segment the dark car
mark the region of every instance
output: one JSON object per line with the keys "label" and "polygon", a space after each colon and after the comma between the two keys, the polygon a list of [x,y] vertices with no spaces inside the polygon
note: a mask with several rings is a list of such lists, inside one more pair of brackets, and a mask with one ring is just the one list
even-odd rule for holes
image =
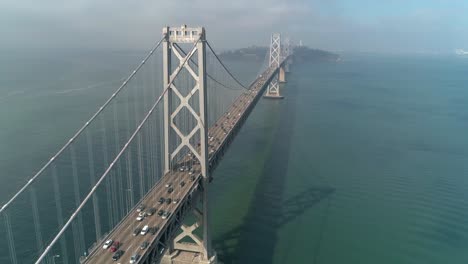
{"label": "dark car", "polygon": [[168,190],[168,193],[172,193],[173,192],[173,188],[171,186]]}
{"label": "dark car", "polygon": [[122,250],[118,250],[112,257],[113,260],[116,261],[124,254],[124,251]]}
{"label": "dark car", "polygon": [[180,185],[182,188],[185,184],[185,182],[183,180],[181,183],[180,181]]}
{"label": "dark car", "polygon": [[133,236],[137,236],[141,231],[141,228],[136,228],[133,233]]}
{"label": "dark car", "polygon": [[166,199],[166,203],[169,204],[172,202],[171,198],[167,198],[169,199]]}
{"label": "dark car", "polygon": [[161,204],[165,202],[165,200],[162,196],[158,201],[159,204]]}
{"label": "dark car", "polygon": [[144,204],[140,204],[137,209],[137,212],[141,212],[146,208]]}
{"label": "dark car", "polygon": [[149,242],[146,241],[144,242],[140,245],[140,249],[142,250],[146,249],[149,245]]}
{"label": "dark car", "polygon": [[164,212],[165,211],[161,209],[161,210],[158,211],[158,216],[162,216]]}
{"label": "dark car", "polygon": [[153,235],[155,235],[158,229],[156,228],[158,227],[153,227],[149,228],[149,231],[148,232]]}
{"label": "dark car", "polygon": [[190,181],[194,181],[195,180],[195,176],[193,174],[190,178]]}
{"label": "dark car", "polygon": [[147,213],[146,211],[147,215],[149,215],[150,216],[154,214],[157,210],[155,208],[152,208],[148,209]]}

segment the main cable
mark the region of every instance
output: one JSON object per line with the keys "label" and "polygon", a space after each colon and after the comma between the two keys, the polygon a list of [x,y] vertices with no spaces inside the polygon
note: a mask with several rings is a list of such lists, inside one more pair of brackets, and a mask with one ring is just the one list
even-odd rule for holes
{"label": "main cable", "polygon": [[209,48],[212,52],[216,58],[220,63],[222,66],[235,82],[241,86],[243,88],[247,90],[249,90],[248,88],[239,81],[238,80],[228,69],[220,59],[217,55],[216,53],[211,46],[208,41],[206,43]]}
{"label": "main cable", "polygon": [[116,156],[112,162],[96,183],[95,185],[72,214],[65,224],[59,231],[36,261],[35,264],[39,264],[43,261],[46,256],[50,251],[57,241],[81,211],[81,210],[96,191],[99,186],[106,177],[114,167],[114,165],[118,162],[120,158],[128,148],[130,144],[135,138],[138,134],[155,109],[161,101],[163,97],[171,86],[176,78],[182,70],[183,66],[187,63],[189,58],[194,54],[196,50],[196,46],[200,40],[200,37],[194,44],[194,45],[189,53],[189,55],[176,69],[173,74],[174,75],[169,82],[164,88],[163,92],[157,99],[153,105],[150,109],[146,114],[136,129],[124,146]]}
{"label": "main cable", "polygon": [[106,107],[113,101],[116,96],[122,89],[126,87],[128,83],[136,74],[153,54],[160,45],[166,36],[164,35],[155,45],[148,54],[129,76],[115,92],[111,96],[99,109],[75,134],[46,164],[30,179],[28,181],[21,189],[0,208],[0,213],[2,213],[19,195],[25,191],[25,189],[33,183],[50,165],[57,157],[63,153],[73,141],[77,138]]}

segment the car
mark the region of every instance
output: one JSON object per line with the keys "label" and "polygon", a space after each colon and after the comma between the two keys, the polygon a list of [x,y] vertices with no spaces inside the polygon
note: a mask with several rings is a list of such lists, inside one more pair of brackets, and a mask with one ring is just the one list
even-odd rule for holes
{"label": "car", "polygon": [[171,186],[168,190],[168,193],[172,193],[173,192],[173,188]]}
{"label": "car", "polygon": [[167,188],[171,187],[172,185],[172,183],[168,183],[164,186]]}
{"label": "car", "polygon": [[140,245],[140,249],[142,250],[146,249],[149,245],[149,242],[146,241],[144,242]]}
{"label": "car", "polygon": [[102,248],[104,249],[108,249],[113,243],[113,241],[114,240],[110,239],[108,240],[104,243]]}
{"label": "car", "polygon": [[124,254],[124,251],[122,250],[118,250],[112,257],[113,260],[116,261]]}
{"label": "car", "polygon": [[139,216],[144,217],[146,216],[146,212],[144,211],[140,211],[142,212],[139,212],[138,216],[139,214]]}
{"label": "car", "polygon": [[149,226],[147,225],[145,225],[142,229],[140,233],[142,235],[146,235],[149,229]]}
{"label": "car", "polygon": [[119,248],[120,247],[120,243],[118,241],[114,241],[111,247],[110,246],[110,251],[112,252],[116,252]]}
{"label": "car", "polygon": [[158,204],[161,204],[165,202],[165,200],[162,196],[158,201]]}
{"label": "car", "polygon": [[146,208],[144,204],[140,204],[137,209],[137,212],[141,212],[142,211]]}
{"label": "car", "polygon": [[156,211],[156,209],[154,208],[150,208],[149,210],[148,208],[147,215],[149,216],[153,215]]}
{"label": "car", "polygon": [[181,183],[180,181],[180,185],[182,188],[185,184],[185,182],[183,180]]}
{"label": "car", "polygon": [[139,254],[135,254],[131,256],[129,264],[130,263],[132,263],[132,264],[137,262],[139,260],[140,256]]}
{"label": "car", "polygon": [[155,235],[158,230],[159,230],[159,226],[155,226],[155,227],[150,228],[149,232],[153,235]]}
{"label": "car", "polygon": [[195,172],[192,170],[191,170],[189,171],[189,175],[191,175]]}
{"label": "car", "polygon": [[171,198],[167,198],[169,199],[166,199],[166,203],[169,204],[172,202]]}
{"label": "car", "polygon": [[173,201],[174,205],[175,204],[181,201],[180,200],[179,198],[175,199]]}
{"label": "car", "polygon": [[167,211],[163,213],[165,214],[162,215],[162,219],[167,219],[170,215],[171,214]]}
{"label": "car", "polygon": [[158,216],[162,216],[164,213],[164,209],[163,211],[162,209],[158,211]]}
{"label": "car", "polygon": [[195,176],[193,174],[190,178],[190,181],[194,181],[195,180]]}
{"label": "car", "polygon": [[138,236],[136,235],[140,234],[141,230],[141,228],[136,228],[133,233],[133,236]]}
{"label": "car", "polygon": [[140,216],[140,214],[136,219],[136,221],[141,222],[144,218],[144,216]]}

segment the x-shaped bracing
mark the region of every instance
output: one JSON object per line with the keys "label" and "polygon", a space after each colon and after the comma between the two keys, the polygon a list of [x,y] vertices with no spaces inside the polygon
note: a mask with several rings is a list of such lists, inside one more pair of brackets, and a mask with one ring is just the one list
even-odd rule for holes
{"label": "x-shaped bracing", "polygon": [[[176,148],[171,154],[171,160],[181,151],[184,146],[188,147],[200,162],[201,161],[201,157],[199,153],[195,149],[190,142],[192,138],[197,132],[203,128],[203,123],[200,117],[190,104],[189,102],[192,97],[200,88],[198,75],[192,69],[188,62],[195,53],[191,53],[186,55],[182,55],[180,51],[183,50],[175,43],[171,43],[173,54],[175,54],[179,61],[179,67],[185,68],[190,74],[196,83],[192,90],[186,95],[188,96],[183,96],[175,85],[173,81],[175,77],[173,72],[170,78],[171,82],[170,88],[179,99],[180,103],[171,115],[170,118],[170,127],[174,130],[181,140],[180,144]],[[197,124],[191,131],[188,135],[184,135],[177,126],[174,121],[174,120],[177,115],[184,107],[196,118]],[[183,63],[185,60],[187,63]]]}

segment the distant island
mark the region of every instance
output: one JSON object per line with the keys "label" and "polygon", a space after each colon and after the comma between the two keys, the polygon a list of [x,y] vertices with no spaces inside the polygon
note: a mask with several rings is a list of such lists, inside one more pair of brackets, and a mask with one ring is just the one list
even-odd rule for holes
{"label": "distant island", "polygon": [[[337,54],[322,50],[316,49],[312,49],[305,46],[298,46],[294,48],[293,58],[297,63],[304,62],[337,62],[341,57]],[[243,59],[248,58],[256,60],[264,60],[266,56],[270,49],[266,47],[252,46],[250,47],[244,48],[222,52],[220,55],[221,58],[230,59]]]}

